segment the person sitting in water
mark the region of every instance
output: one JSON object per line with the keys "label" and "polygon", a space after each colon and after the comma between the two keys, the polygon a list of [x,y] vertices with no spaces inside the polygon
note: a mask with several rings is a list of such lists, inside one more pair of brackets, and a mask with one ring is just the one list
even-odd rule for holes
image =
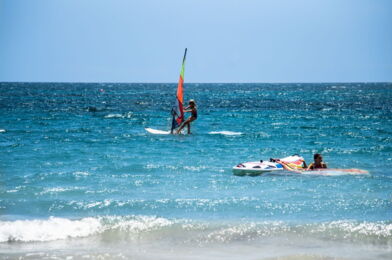
{"label": "person sitting in water", "polygon": [[[327,167],[327,165],[323,162],[322,161],[323,159],[321,154],[316,153],[315,155],[314,153],[314,161],[315,162],[311,163],[307,168],[304,160],[303,165],[304,170],[309,171],[320,169],[326,169]],[[297,172],[301,172],[300,169],[297,169],[290,166],[289,164],[277,159],[276,162],[281,164],[284,169],[287,170]]]}
{"label": "person sitting in water", "polygon": [[314,153],[314,162],[309,165],[307,169],[309,172],[309,170],[326,169],[327,167],[327,165],[323,162],[322,161],[323,159],[321,154],[316,153],[315,155]]}
{"label": "person sitting in water", "polygon": [[191,116],[181,125],[177,131],[177,134],[179,134],[184,127],[187,126],[188,134],[191,134],[190,127],[191,129],[190,123],[195,120],[197,119],[197,110],[195,101],[192,98],[189,102],[189,106],[184,109],[184,112],[190,112],[191,114]]}

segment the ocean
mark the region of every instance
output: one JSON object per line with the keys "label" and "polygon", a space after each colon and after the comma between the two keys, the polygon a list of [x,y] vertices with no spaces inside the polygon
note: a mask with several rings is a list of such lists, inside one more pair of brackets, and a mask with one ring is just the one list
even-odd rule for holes
{"label": "ocean", "polygon": [[[60,83],[0,83],[0,258],[5,259],[264,259],[269,260],[392,259],[392,83],[235,84],[184,84],[185,100],[195,99],[198,109],[198,119],[192,123],[192,135],[156,135],[148,133],[145,128],[168,130],[171,124],[170,111],[175,100],[176,84]],[[329,168],[357,168],[369,171],[369,175],[324,176],[293,174],[280,175],[270,174],[253,177],[234,176],[231,168],[241,162],[265,160],[299,154],[310,164],[314,153],[321,153]]]}

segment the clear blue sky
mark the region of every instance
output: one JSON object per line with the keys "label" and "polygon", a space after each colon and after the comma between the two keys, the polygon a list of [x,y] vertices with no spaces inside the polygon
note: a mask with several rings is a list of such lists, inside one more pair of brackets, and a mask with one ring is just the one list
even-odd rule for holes
{"label": "clear blue sky", "polygon": [[10,0],[0,0],[0,81],[113,82],[177,82],[184,48],[188,48],[185,82],[327,82],[392,81],[392,1],[385,0],[211,0]]}

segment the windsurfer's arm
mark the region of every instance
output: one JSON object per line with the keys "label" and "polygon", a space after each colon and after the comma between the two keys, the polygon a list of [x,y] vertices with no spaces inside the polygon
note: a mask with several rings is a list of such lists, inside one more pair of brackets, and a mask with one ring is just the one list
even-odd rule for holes
{"label": "windsurfer's arm", "polygon": [[195,107],[190,109],[189,108],[191,107],[186,107],[188,108],[185,108],[184,112],[196,112],[197,114],[197,109]]}
{"label": "windsurfer's arm", "polygon": [[276,162],[282,165],[284,169],[290,171],[298,173],[302,173],[299,171],[295,170],[287,165],[286,163],[279,160],[276,161]]}
{"label": "windsurfer's arm", "polygon": [[304,159],[303,162],[303,168],[306,169],[307,169],[307,165]]}

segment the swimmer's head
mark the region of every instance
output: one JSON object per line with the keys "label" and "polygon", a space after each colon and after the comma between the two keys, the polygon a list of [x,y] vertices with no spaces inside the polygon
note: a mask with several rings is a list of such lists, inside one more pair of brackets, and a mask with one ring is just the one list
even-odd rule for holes
{"label": "swimmer's head", "polygon": [[320,160],[321,163],[322,159],[323,159],[321,154],[317,153],[315,154],[314,155],[314,160],[317,161],[315,160]]}

